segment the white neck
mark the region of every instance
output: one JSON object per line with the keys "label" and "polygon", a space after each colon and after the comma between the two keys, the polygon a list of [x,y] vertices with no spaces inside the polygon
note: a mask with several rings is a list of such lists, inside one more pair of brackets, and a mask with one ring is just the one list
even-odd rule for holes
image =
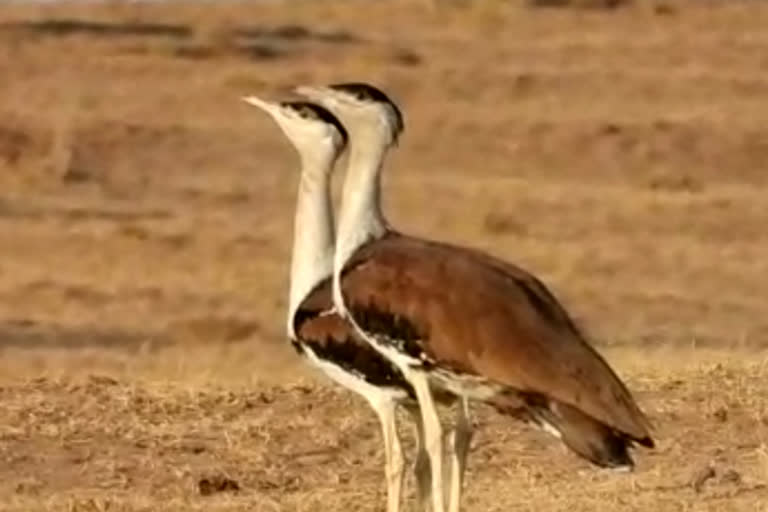
{"label": "white neck", "polygon": [[334,162],[333,155],[316,155],[302,154],[302,166],[294,225],[294,240],[291,264],[288,321],[287,331],[290,338],[294,340],[293,318],[301,303],[317,284],[331,276],[333,269],[334,237],[330,187],[331,168]]}
{"label": "white neck", "polygon": [[334,260],[334,304],[339,311],[345,311],[340,286],[340,277],[343,267],[354,252],[369,240],[379,238],[387,232],[388,226],[381,212],[380,195],[380,173],[388,146],[381,134],[375,129],[366,129],[352,133],[346,178],[343,187],[338,230],[338,236]]}

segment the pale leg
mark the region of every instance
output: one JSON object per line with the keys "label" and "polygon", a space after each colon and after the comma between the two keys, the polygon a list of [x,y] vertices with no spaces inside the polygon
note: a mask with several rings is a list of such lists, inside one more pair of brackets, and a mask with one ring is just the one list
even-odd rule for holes
{"label": "pale leg", "polygon": [[451,445],[451,466],[449,500],[449,512],[459,512],[460,508],[460,502],[467,456],[471,442],[473,432],[468,400],[462,397],[457,405],[457,415],[455,429],[453,433]]}
{"label": "pale leg", "polygon": [[398,432],[396,426],[396,404],[393,400],[385,399],[368,399],[379,417],[382,429],[384,443],[385,467],[385,474],[387,486],[387,512],[398,512],[399,509],[405,461],[403,455]]}
{"label": "pale leg", "polygon": [[418,371],[408,371],[406,377],[412,385],[416,394],[421,412],[424,431],[425,448],[429,456],[431,473],[431,493],[433,507],[431,512],[445,512],[442,461],[443,454],[442,429],[439,418],[426,375]]}
{"label": "pale leg", "polygon": [[421,413],[417,405],[413,407],[408,406],[407,409],[412,418],[415,430],[416,442],[416,455],[413,469],[416,477],[418,498],[418,507],[425,512],[429,510],[429,506],[431,491],[430,461],[425,446],[423,423],[421,417]]}

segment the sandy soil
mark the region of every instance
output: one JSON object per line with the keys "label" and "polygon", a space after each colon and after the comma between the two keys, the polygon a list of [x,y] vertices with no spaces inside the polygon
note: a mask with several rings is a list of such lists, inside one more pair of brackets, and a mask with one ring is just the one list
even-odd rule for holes
{"label": "sandy soil", "polygon": [[407,232],[482,248],[534,271],[550,285],[629,384],[657,427],[658,450],[637,452],[638,470],[631,476],[599,472],[565,452],[554,440],[480,408],[466,494],[466,511],[768,511],[768,173],[768,3],[643,0],[615,8],[535,8],[524,2],[475,2],[473,6],[445,6],[435,13],[406,0],[387,2],[297,2],[291,5],[112,5],[3,6],[0,10],[0,401],[0,510],[249,510],[253,511],[384,510],[383,459],[375,418],[359,399],[329,385],[296,359],[282,335],[297,160],[273,122],[237,98],[249,93],[282,98],[294,84],[363,79],[381,85],[405,110],[407,131],[386,175],[385,208],[393,223]]}

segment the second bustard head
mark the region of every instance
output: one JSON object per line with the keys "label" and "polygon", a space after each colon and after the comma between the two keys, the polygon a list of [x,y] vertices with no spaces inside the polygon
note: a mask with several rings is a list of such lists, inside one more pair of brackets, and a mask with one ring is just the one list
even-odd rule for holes
{"label": "second bustard head", "polygon": [[422,430],[413,391],[399,370],[356,334],[349,324],[334,312],[332,297],[332,281],[334,245],[334,233],[330,186],[334,164],[345,148],[347,138],[345,129],[333,115],[321,106],[303,101],[271,102],[251,95],[243,100],[270,114],[298,152],[301,162],[301,170],[295,217],[287,324],[287,333],[296,350],[310,362],[337,383],[359,394],[368,401],[378,416],[383,431],[387,486],[387,512],[397,512],[399,508],[404,461],[395,421],[395,409],[398,404],[404,405],[414,416],[418,441],[415,469],[422,501],[429,495],[429,465],[422,447]]}
{"label": "second bustard head", "polygon": [[[334,302],[339,311],[372,346],[398,366],[415,391],[421,409],[433,478],[433,512],[443,512],[441,433],[432,395],[438,389],[460,396],[465,413],[468,400],[483,401],[552,432],[572,450],[598,466],[629,468],[633,463],[627,449],[634,443],[653,447],[648,422],[631,395],[604,359],[590,346],[552,293],[536,278],[520,268],[476,250],[406,236],[391,229],[381,213],[379,180],[384,157],[404,128],[398,108],[379,90],[365,83],[347,83],[323,87],[301,86],[296,91],[322,104],[339,117],[350,133],[350,155],[343,193],[334,268]],[[451,475],[451,511],[457,512],[469,433],[458,430],[453,449],[456,470]]]}

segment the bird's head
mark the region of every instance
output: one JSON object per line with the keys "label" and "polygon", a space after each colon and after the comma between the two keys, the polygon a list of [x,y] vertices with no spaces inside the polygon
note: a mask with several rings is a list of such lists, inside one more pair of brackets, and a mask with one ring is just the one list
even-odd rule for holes
{"label": "bird's head", "polygon": [[307,85],[296,87],[296,92],[314,102],[321,104],[336,115],[348,129],[352,137],[363,134],[372,134],[381,138],[387,146],[395,145],[404,129],[404,121],[402,113],[395,103],[381,90],[369,84],[360,82],[334,84],[326,86],[315,86]]}

